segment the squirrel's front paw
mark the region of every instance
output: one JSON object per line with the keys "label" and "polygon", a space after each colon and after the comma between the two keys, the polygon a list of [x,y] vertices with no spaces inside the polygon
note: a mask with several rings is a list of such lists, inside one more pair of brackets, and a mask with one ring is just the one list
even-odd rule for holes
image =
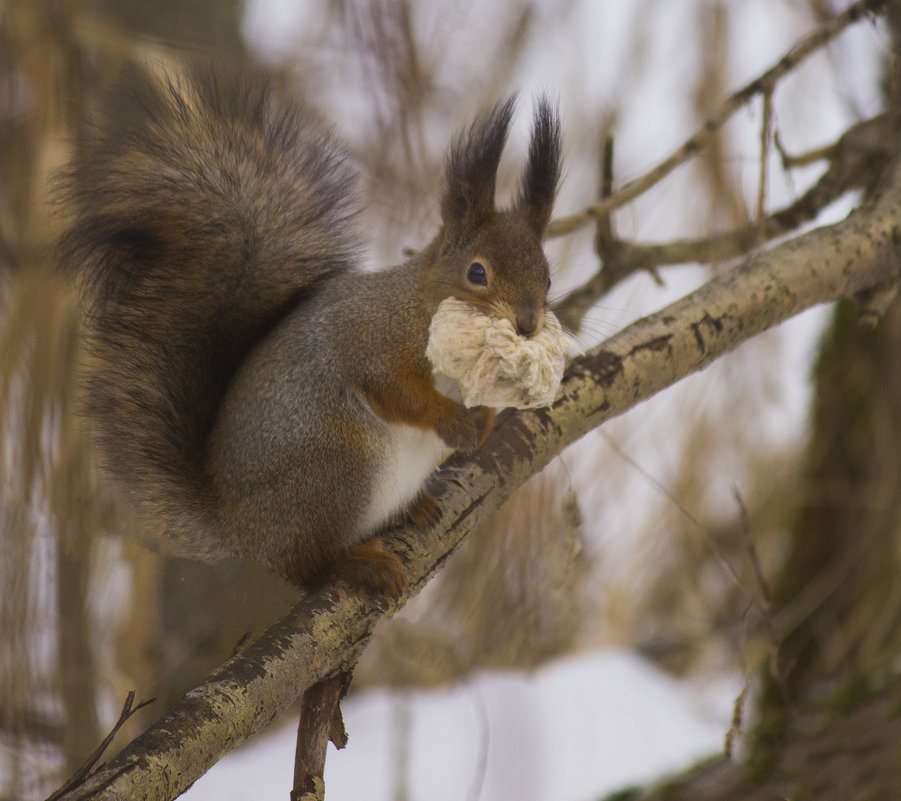
{"label": "squirrel's front paw", "polygon": [[458,450],[467,451],[472,451],[476,449],[484,442],[494,425],[495,411],[492,407],[481,406],[466,408],[461,406],[457,414],[444,424],[438,428],[437,432],[441,438],[448,446]]}
{"label": "squirrel's front paw", "polygon": [[435,498],[429,492],[422,490],[414,501],[411,503],[406,512],[407,516],[412,523],[417,526],[423,526],[435,523],[440,517],[440,508]]}

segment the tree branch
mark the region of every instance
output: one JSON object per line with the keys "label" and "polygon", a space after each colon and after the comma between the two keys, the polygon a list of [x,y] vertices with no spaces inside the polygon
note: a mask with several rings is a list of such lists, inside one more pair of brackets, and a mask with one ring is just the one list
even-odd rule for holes
{"label": "tree branch", "polygon": [[898,121],[894,114],[883,113],[852,126],[834,143],[815,152],[830,161],[827,169],[805,193],[791,204],[742,227],[699,238],[660,243],[637,243],[613,237],[611,223],[598,220],[596,246],[603,265],[590,279],[555,304],[554,311],[568,330],[579,331],[584,316],[597,301],[615,285],[636,271],[677,264],[721,262],[744,254],[767,241],[780,237],[813,220],[827,206],[849,191],[865,188],[881,178],[893,155]]}
{"label": "tree branch", "polygon": [[79,768],[60,788],[49,796],[46,801],[56,801],[71,789],[77,787],[84,782],[109,746],[122,726],[138,711],[148,705],[155,702],[155,699],[144,700],[134,707],[135,691],[129,691],[119,717],[115,725]]}
{"label": "tree branch", "polygon": [[758,94],[772,93],[777,83],[815,51],[827,44],[847,27],[870,14],[882,13],[890,0],[858,0],[841,13],[801,39],[773,66],[727,98],[714,115],[705,122],[702,127],[669,156],[641,177],[627,183],[618,190],[595,205],[576,214],[553,221],[546,232],[548,238],[566,235],[609,214],[614,210],[641,195],[706,146],[708,139],[740,109]]}
{"label": "tree branch", "polygon": [[[807,233],[752,258],[660,312],[639,321],[570,364],[557,400],[551,407],[501,415],[492,436],[473,457],[456,456],[441,470],[432,489],[443,511],[439,523],[428,529],[404,528],[386,541],[405,561],[407,586],[399,605],[420,590],[472,528],[565,447],[605,421],[624,412],[763,331],[812,306],[898,281],[901,258],[901,170],[894,168],[887,189],[842,222]],[[379,618],[387,611],[362,593],[337,585],[310,594],[248,647],[214,671],[203,684],[186,694],[166,715],[77,788],[62,796],[64,800],[139,798],[150,800],[175,798],[225,754],[270,724],[312,683],[352,666]]]}

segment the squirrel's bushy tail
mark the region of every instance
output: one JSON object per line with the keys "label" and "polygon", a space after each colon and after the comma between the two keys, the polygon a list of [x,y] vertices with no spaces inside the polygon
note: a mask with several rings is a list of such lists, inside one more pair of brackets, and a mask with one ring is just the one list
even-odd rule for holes
{"label": "squirrel's bushy tail", "polygon": [[209,516],[211,508],[203,465],[206,441],[230,377],[247,349],[324,278],[352,268],[357,250],[351,227],[354,178],[342,152],[305,111],[279,101],[263,83],[247,78],[226,83],[207,74],[163,76],[131,75],[116,90],[98,121],[78,145],[77,154],[63,181],[63,194],[74,219],[61,244],[62,263],[84,275],[90,295],[89,336],[95,358],[89,372],[87,410],[93,422],[106,471],[129,487],[131,497],[157,534],[169,529],[176,540],[194,542],[191,552],[212,555],[217,548],[201,539],[197,515]]}

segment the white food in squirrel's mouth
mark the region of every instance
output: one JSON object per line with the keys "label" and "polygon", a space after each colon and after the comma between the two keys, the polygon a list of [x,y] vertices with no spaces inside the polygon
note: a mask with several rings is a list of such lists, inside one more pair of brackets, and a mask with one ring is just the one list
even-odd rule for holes
{"label": "white food in squirrel's mouth", "polygon": [[507,407],[526,408],[548,405],[553,401],[562,378],[566,355],[570,348],[570,341],[554,314],[546,310],[541,331],[529,338],[518,336],[510,320],[486,314],[467,302],[449,298],[441,302],[431,322],[426,353],[434,371],[457,381],[464,405],[468,407],[483,405],[501,408]]}

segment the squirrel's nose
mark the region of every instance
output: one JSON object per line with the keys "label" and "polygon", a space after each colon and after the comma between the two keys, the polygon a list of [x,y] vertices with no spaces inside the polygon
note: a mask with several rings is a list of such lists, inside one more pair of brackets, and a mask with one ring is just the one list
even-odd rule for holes
{"label": "squirrel's nose", "polygon": [[516,326],[517,332],[520,336],[529,337],[533,335],[538,329],[539,316],[537,311],[531,310],[526,312],[521,312],[516,315]]}

